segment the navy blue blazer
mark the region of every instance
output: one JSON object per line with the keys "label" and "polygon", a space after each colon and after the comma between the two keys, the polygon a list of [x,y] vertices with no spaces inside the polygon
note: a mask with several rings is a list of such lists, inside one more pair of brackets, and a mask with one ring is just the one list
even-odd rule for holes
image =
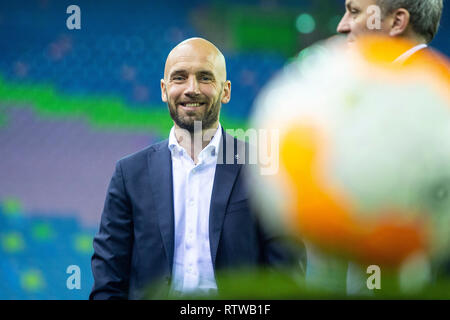
{"label": "navy blue blazer", "polygon": [[[163,280],[169,288],[174,254],[174,216],[171,155],[168,145],[168,139],[118,161],[107,192],[99,230],[93,240],[94,252],[91,262],[94,279],[94,284],[89,299],[141,299],[145,286]],[[217,161],[210,206],[209,231],[211,256],[214,270],[265,265],[275,265],[292,262],[292,258],[278,241],[278,238],[265,232],[250,209],[243,165],[236,162],[232,164],[221,164]],[[222,131],[223,133],[219,151],[219,159],[236,159],[245,144]],[[227,147],[234,144],[233,157],[227,157]]]}

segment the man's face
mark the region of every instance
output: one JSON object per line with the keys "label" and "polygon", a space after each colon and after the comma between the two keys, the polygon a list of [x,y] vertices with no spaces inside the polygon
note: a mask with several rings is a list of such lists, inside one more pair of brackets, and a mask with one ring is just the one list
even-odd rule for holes
{"label": "man's face", "polygon": [[188,130],[190,133],[194,132],[194,121],[202,121],[202,129],[205,130],[217,126],[220,112],[221,104],[229,102],[230,94],[230,82],[225,80],[226,75],[224,61],[222,57],[209,46],[199,41],[193,41],[175,48],[170,54],[166,62],[165,77],[161,82],[162,100],[167,103],[171,116],[177,127]]}
{"label": "man's face", "polygon": [[[350,43],[355,41],[357,37],[364,34],[374,32],[388,34],[387,21],[382,21],[380,16],[376,16],[381,12],[370,10],[369,6],[376,5],[376,0],[346,0],[346,11],[337,28],[338,33],[347,34],[347,41]],[[380,28],[374,28],[374,23],[377,18],[380,23]]]}

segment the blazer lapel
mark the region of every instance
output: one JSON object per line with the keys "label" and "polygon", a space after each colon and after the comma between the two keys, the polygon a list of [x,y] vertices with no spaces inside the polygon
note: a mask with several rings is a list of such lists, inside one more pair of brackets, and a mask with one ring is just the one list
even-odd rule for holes
{"label": "blazer lapel", "polygon": [[[211,198],[209,221],[209,232],[211,256],[214,268],[215,268],[215,261],[226,209],[233,185],[238,175],[241,165],[235,162],[227,165],[225,159],[235,159],[237,147],[237,141],[233,137],[229,135],[222,129],[222,137],[218,158],[224,161],[218,161],[216,167]],[[226,156],[228,151],[233,153],[233,157]],[[234,146],[231,151],[226,149],[230,149],[230,146]]]}
{"label": "blazer lapel", "polygon": [[161,143],[154,146],[153,151],[149,153],[149,157],[148,161],[152,193],[153,197],[153,202],[155,206],[155,210],[159,217],[159,225],[164,247],[168,262],[170,272],[172,271],[174,248],[174,218],[173,195],[172,164],[170,151],[168,148],[168,140],[166,140]]}

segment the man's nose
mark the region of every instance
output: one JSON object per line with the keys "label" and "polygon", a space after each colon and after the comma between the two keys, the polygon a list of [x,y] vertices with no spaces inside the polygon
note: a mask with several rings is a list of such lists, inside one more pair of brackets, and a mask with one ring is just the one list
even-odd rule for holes
{"label": "man's nose", "polygon": [[337,32],[340,33],[345,34],[350,32],[350,24],[348,20],[347,14],[345,14],[342,18],[337,27]]}
{"label": "man's nose", "polygon": [[188,78],[186,91],[185,92],[186,95],[196,95],[200,94],[199,85],[198,81],[197,81],[196,77],[192,76]]}

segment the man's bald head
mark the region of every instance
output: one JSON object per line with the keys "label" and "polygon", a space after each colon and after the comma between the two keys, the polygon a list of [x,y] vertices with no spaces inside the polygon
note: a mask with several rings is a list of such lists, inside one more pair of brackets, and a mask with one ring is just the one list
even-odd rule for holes
{"label": "man's bald head", "polygon": [[226,81],[226,65],[224,56],[216,46],[207,40],[197,37],[184,40],[171,50],[166,60],[164,72],[164,79],[167,79],[172,68],[176,63],[189,62],[195,59],[200,60],[211,65],[217,74],[217,79],[221,81]]}
{"label": "man's bald head", "polygon": [[188,130],[190,133],[194,132],[194,121],[201,121],[203,130],[218,127],[220,110],[223,103],[228,103],[230,99],[231,87],[231,82],[226,79],[226,70],[225,59],[222,53],[210,42],[204,39],[198,38],[190,38],[177,45],[169,54],[166,61],[164,75],[164,79],[161,79],[161,93],[162,101],[167,103],[170,114],[176,127]]}

